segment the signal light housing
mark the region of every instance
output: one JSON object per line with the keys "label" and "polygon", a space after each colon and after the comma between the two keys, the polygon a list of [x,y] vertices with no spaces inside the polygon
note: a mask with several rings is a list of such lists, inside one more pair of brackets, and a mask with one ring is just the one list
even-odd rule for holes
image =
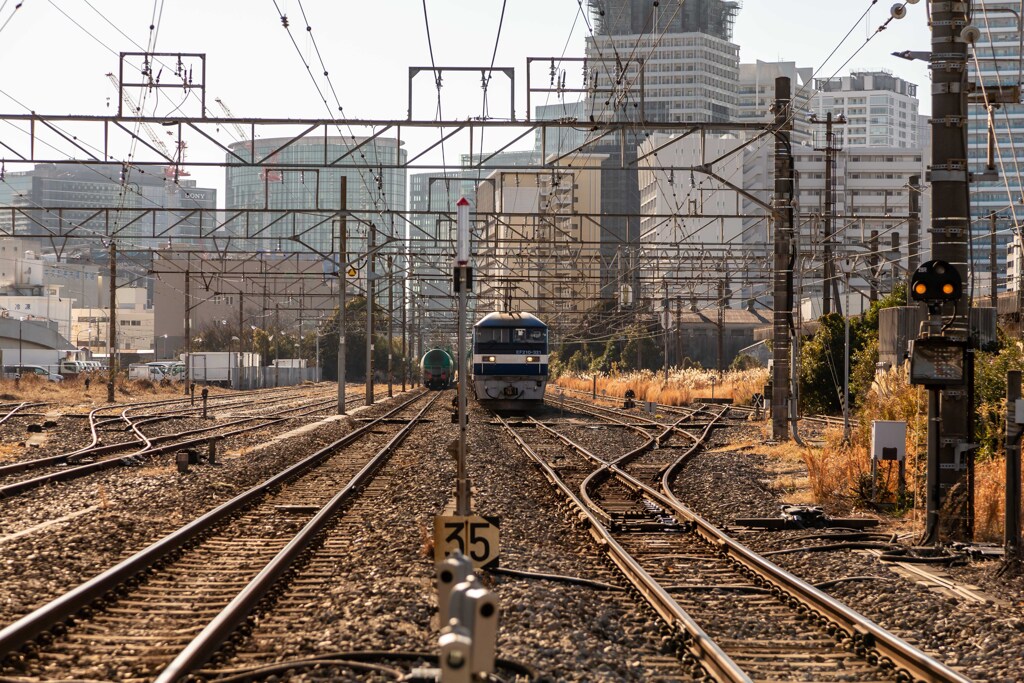
{"label": "signal light housing", "polygon": [[950,301],[957,301],[961,298],[962,290],[962,281],[959,271],[953,266],[947,262],[939,260],[932,260],[921,265],[912,275],[910,292],[912,300],[936,303]]}

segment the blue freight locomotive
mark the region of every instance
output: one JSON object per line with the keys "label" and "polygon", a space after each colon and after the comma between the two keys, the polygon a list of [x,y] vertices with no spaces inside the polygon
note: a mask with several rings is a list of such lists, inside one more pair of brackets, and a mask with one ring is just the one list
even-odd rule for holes
{"label": "blue freight locomotive", "polygon": [[472,378],[474,391],[478,400],[496,408],[521,408],[539,404],[543,401],[548,372],[548,326],[530,313],[505,313],[493,312],[484,317],[473,326]]}

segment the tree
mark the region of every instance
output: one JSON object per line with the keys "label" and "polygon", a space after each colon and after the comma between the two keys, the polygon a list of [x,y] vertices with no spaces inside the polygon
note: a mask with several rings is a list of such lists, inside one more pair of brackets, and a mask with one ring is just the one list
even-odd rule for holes
{"label": "tree", "polygon": [[842,385],[845,349],[843,317],[835,312],[818,318],[818,328],[813,338],[802,346],[799,374],[801,397],[801,411],[808,414],[832,414],[841,411],[840,395]]}
{"label": "tree", "polygon": [[[346,378],[365,381],[366,377],[366,297],[354,297],[346,303]],[[409,361],[402,356],[400,339],[393,337],[389,339],[382,331],[391,329],[388,313],[383,307],[374,306],[374,345],[373,364],[376,372],[386,372],[388,349],[390,343],[393,359],[392,366],[395,377],[400,377],[402,364]],[[323,327],[328,331],[321,339],[321,355],[324,379],[338,380],[337,359],[338,337],[337,331],[339,327],[338,313],[336,309],[334,314],[326,320]]]}

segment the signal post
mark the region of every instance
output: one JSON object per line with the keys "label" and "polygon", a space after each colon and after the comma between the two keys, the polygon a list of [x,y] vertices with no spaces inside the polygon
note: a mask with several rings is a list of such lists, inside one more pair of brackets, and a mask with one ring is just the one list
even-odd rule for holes
{"label": "signal post", "polygon": [[[933,154],[928,175],[932,188],[932,261],[915,271],[920,276],[912,282],[912,297],[929,305],[931,331],[927,342],[919,337],[911,360],[928,364],[928,354],[943,367],[934,374],[945,375],[929,385],[928,493],[925,543],[971,540],[973,529],[973,391],[973,353],[970,347],[970,302],[962,283],[967,273],[970,230],[968,147],[968,98],[967,59],[972,30],[969,19],[971,2],[942,2],[932,4],[930,68],[932,76],[932,108],[931,129]],[[927,279],[927,292],[917,289]]]}
{"label": "signal post", "polygon": [[457,409],[458,437],[450,448],[456,459],[456,491],[453,514],[437,515],[434,520],[434,546],[441,635],[439,641],[440,680],[458,683],[482,679],[493,673],[498,611],[497,597],[482,585],[473,570],[497,565],[499,550],[498,519],[473,514],[471,506],[471,484],[466,468],[467,445],[467,343],[466,326],[468,293],[472,287],[472,269],[470,265],[471,237],[469,214],[470,202],[464,197],[457,202],[457,231],[456,256],[453,271],[453,288],[458,297],[456,350],[458,358]]}
{"label": "signal post", "polygon": [[466,556],[476,568],[491,566],[498,562],[498,519],[482,517],[473,513],[471,502],[471,482],[467,470],[467,413],[468,383],[467,355],[468,349],[466,328],[468,294],[472,287],[472,268],[470,264],[471,240],[469,202],[464,196],[457,202],[457,230],[456,257],[453,269],[453,288],[458,297],[456,353],[458,373],[457,392],[457,409],[458,437],[449,448],[456,461],[456,487],[453,513],[435,516],[435,559],[439,567],[449,557],[457,553]]}

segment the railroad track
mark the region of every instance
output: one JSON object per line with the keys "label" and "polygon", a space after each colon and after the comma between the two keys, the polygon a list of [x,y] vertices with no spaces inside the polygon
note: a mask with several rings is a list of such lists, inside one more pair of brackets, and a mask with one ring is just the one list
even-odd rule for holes
{"label": "railroad track", "polygon": [[[419,393],[387,413],[206,514],[0,631],[0,677],[63,679],[176,681],[203,664],[235,633],[249,630],[245,620],[264,596],[282,586],[294,570],[295,563],[318,544],[322,533],[367,483],[440,394]],[[402,425],[392,425],[403,414]]]}
{"label": "railroad track", "polygon": [[[0,467],[0,499],[19,495],[48,484],[68,481],[108,469],[137,463],[142,459],[186,448],[206,445],[210,439],[220,439],[257,430],[289,420],[306,417],[332,409],[337,403],[335,397],[312,398],[304,394],[298,397],[292,395],[249,398],[215,405],[218,410],[231,407],[244,408],[243,412],[226,420],[181,431],[153,435],[142,432],[142,426],[183,417],[197,417],[194,413],[202,408],[186,407],[158,414],[128,415],[135,407],[124,408],[117,417],[98,418],[95,410],[90,413],[90,430],[92,438],[88,446],[65,453],[14,463]],[[120,432],[129,435],[127,439],[105,444],[100,435],[101,427],[116,423]],[[357,403],[361,398],[351,397],[345,405]],[[30,473],[27,477],[19,478],[23,473]],[[147,409],[152,409],[153,404],[146,404]],[[120,455],[112,454],[131,451]]]}
{"label": "railroad track", "polygon": [[[687,429],[683,424],[698,412],[667,425],[653,421],[639,427],[637,414],[602,417],[637,435],[627,452],[602,457],[579,442],[586,436],[573,437],[533,419],[515,424],[498,418],[521,448],[568,499],[618,570],[664,621],[675,639],[684,673],[721,681],[781,680],[850,681],[904,680],[965,682],[965,678],[811,586],[749,550],[681,504],[671,492],[677,472],[729,410],[728,406],[715,406],[706,422]],[[687,434],[687,444],[674,443],[674,435]]]}
{"label": "railroad track", "polygon": [[[569,394],[586,397],[592,405],[600,405],[596,402],[603,402],[615,404],[621,406],[624,397],[604,395],[593,396],[592,392],[549,384],[547,386],[547,400],[550,405],[554,406],[558,398],[559,391]],[[810,422],[825,427],[841,427],[843,423],[842,418],[824,415],[807,415],[798,417],[800,421]],[[676,412],[685,410],[688,406],[678,406],[656,403],[658,412]],[[732,411],[749,415],[755,412],[756,408],[749,406],[729,405]]]}

